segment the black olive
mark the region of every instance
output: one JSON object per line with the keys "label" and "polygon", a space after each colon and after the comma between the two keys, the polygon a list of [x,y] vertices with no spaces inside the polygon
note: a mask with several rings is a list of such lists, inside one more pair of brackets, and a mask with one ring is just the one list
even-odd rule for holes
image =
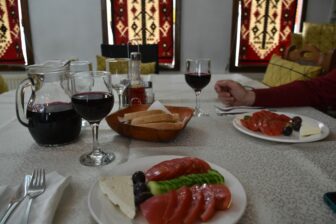
{"label": "black olive", "polygon": [[292,134],[293,128],[289,125],[287,126],[283,129],[283,135],[286,136],[290,136]]}
{"label": "black olive", "polygon": [[302,118],[297,116],[296,116],[292,118],[291,121],[292,126],[293,130],[298,131],[300,130],[302,122]]}
{"label": "black olive", "polygon": [[139,182],[137,183],[133,186],[134,193],[135,195],[145,192],[149,192],[149,188],[148,188],[146,183]]}
{"label": "black olive", "polygon": [[150,192],[143,192],[140,194],[135,195],[135,205],[138,206],[143,202],[147,200],[148,199],[153,196]]}
{"label": "black olive", "polygon": [[146,179],[144,172],[140,171],[135,172],[132,176],[133,185],[134,184],[141,182],[141,183],[145,183],[145,179]]}

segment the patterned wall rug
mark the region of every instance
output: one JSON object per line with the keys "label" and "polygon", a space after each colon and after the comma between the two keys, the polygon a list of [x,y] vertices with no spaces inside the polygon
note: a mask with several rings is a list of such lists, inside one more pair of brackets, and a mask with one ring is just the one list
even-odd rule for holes
{"label": "patterned wall rug", "polygon": [[297,4],[297,0],[242,0],[241,25],[240,41],[239,64],[242,65],[267,65],[273,53],[280,55],[290,43],[290,35],[294,27]]}
{"label": "patterned wall rug", "polygon": [[23,55],[22,50],[19,17],[18,10],[18,0],[0,0],[0,64],[25,64],[24,56]]}
{"label": "patterned wall rug", "polygon": [[173,26],[174,22],[173,9],[173,0],[111,0],[112,10],[112,27],[114,43],[119,45],[123,44],[127,44],[129,40],[136,40],[136,42],[144,44],[158,44],[159,52],[159,63],[172,63],[174,55],[174,49]]}

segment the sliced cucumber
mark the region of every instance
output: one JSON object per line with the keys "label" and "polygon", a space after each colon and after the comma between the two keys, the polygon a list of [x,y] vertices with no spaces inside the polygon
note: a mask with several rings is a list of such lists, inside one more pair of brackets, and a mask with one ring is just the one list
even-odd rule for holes
{"label": "sliced cucumber", "polygon": [[224,183],[224,177],[217,171],[212,169],[207,172],[208,173],[192,174],[181,176],[170,180],[162,181],[149,181],[148,184],[150,191],[153,195],[157,195],[165,193],[172,190],[177,189],[183,186],[190,186],[198,184],[202,184],[206,183],[209,184]]}

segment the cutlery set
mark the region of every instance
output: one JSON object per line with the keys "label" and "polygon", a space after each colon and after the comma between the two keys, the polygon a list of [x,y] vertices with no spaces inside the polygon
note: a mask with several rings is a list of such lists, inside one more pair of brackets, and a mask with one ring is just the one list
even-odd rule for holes
{"label": "cutlery set", "polygon": [[29,201],[26,209],[24,215],[23,213],[22,222],[20,223],[24,224],[28,223],[29,214],[31,205],[34,198],[38,197],[40,195],[45,191],[46,185],[45,174],[45,170],[43,169],[34,169],[32,175],[25,175],[24,180],[24,182],[19,188],[15,195],[11,199],[7,208],[4,214],[1,218],[0,220],[0,224],[5,224],[10,216],[19,205],[22,201],[24,201],[28,196],[29,200]]}
{"label": "cutlery set", "polygon": [[219,116],[228,115],[233,115],[246,113],[250,112],[254,112],[261,109],[268,109],[264,107],[248,106],[236,106],[226,107],[222,107],[215,105],[216,110],[216,114]]}

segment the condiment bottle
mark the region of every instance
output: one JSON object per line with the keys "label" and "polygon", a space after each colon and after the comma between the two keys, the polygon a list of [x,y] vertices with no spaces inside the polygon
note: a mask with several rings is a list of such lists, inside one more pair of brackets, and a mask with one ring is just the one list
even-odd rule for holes
{"label": "condiment bottle", "polygon": [[141,78],[140,73],[141,57],[141,53],[139,52],[132,52],[130,56],[129,65],[129,71],[128,75],[129,75],[130,84],[127,91],[127,98],[128,102],[130,105],[135,104],[144,104],[146,103],[146,99],[145,86],[143,81]]}

